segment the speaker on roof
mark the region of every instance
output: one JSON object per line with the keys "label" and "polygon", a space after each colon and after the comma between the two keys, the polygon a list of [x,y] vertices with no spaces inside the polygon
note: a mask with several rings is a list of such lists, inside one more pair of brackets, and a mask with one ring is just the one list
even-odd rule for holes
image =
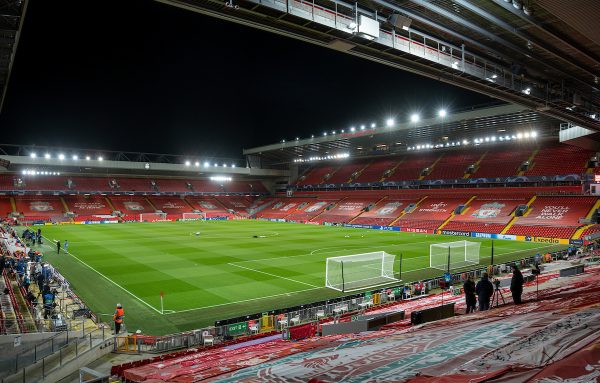
{"label": "speaker on roof", "polygon": [[398,14],[392,14],[389,18],[388,20],[394,27],[399,28],[406,30],[408,30],[412,22],[413,21],[409,18],[405,16]]}

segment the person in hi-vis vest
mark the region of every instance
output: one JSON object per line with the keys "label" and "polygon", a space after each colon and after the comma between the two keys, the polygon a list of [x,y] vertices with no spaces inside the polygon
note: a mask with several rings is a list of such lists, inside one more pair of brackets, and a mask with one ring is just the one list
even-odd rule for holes
{"label": "person in hi-vis vest", "polygon": [[113,318],[115,325],[115,335],[119,333],[123,322],[124,314],[124,309],[123,309],[121,304],[119,302],[116,307],[115,314],[114,312]]}

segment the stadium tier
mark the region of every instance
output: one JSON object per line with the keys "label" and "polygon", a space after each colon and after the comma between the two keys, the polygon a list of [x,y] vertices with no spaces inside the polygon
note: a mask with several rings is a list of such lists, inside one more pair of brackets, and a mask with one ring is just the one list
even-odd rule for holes
{"label": "stadium tier", "polygon": [[324,223],[324,222],[347,223],[367,209],[373,206],[378,202],[378,198],[361,198],[347,197],[341,199],[328,209],[324,211],[319,215],[311,219],[311,222]]}
{"label": "stadium tier", "polygon": [[519,169],[523,163],[527,161],[534,152],[537,147],[530,145],[515,145],[515,147],[507,148],[503,147],[499,148],[490,148],[478,165],[475,172],[471,177],[476,178],[480,178],[491,177],[489,178],[515,176],[519,174]]}
{"label": "stadium tier", "polygon": [[34,218],[37,220],[47,220],[56,219],[60,220],[63,218],[66,211],[65,207],[59,197],[43,196],[20,196],[15,198],[16,210],[27,220],[30,218]]}
{"label": "stadium tier", "polygon": [[355,182],[365,183],[374,182],[378,182],[382,180],[386,176],[386,172],[390,172],[400,163],[401,159],[395,158],[387,158],[379,159],[379,158],[373,160],[365,169],[361,171],[357,178],[356,177]]}
{"label": "stadium tier", "polygon": [[333,165],[335,166],[328,165],[313,168],[308,170],[306,174],[301,176],[298,180],[298,185],[304,185],[319,184],[324,183],[341,167],[338,165]]}
{"label": "stadium tier", "polygon": [[161,211],[168,214],[175,214],[189,213],[193,212],[193,208],[181,197],[173,196],[165,197],[167,196],[149,196],[148,199],[156,211]]}
{"label": "stadium tier", "polygon": [[431,168],[440,158],[442,154],[436,153],[420,153],[407,154],[391,174],[391,175],[385,178],[386,181],[392,181],[413,180],[420,179],[423,174],[423,171],[427,168]]}
{"label": "stadium tier", "polygon": [[571,238],[579,227],[583,226],[580,219],[587,216],[592,208],[597,203],[597,198],[581,196],[573,197],[550,197],[542,196],[536,198],[534,202],[530,205],[530,210],[525,213],[523,217],[518,217],[507,232],[508,234],[560,238]]}
{"label": "stadium tier", "polygon": [[220,202],[214,197],[194,197],[190,196],[186,198],[189,203],[194,209],[206,214],[207,217],[224,216],[229,216],[230,214],[229,209]]}
{"label": "stadium tier", "polygon": [[[402,156],[392,156],[369,159],[359,159],[339,165],[326,164],[314,166],[298,179],[297,186],[304,187],[309,185],[376,182],[387,181],[432,180],[443,180],[467,178],[487,178],[508,177],[521,175],[530,176],[557,176],[573,174],[579,175],[587,172],[595,152],[564,144],[550,143],[541,143],[537,145],[530,143],[524,143],[508,146],[504,145],[492,147],[462,147],[443,152],[410,152]],[[529,166],[524,171],[520,168],[528,162]]]}
{"label": "stadium tier", "polygon": [[130,218],[134,219],[143,213],[154,213],[155,210],[148,200],[142,196],[111,196],[110,200],[115,209]]}
{"label": "stadium tier", "polygon": [[0,196],[0,217],[6,217],[11,213],[13,212],[13,206],[11,201],[11,197],[4,196]]}
{"label": "stadium tier", "polygon": [[356,160],[351,163],[345,164],[340,167],[327,181],[327,183],[348,183],[353,181],[360,173],[364,169],[372,162],[369,160]]}
{"label": "stadium tier", "polygon": [[70,212],[72,212],[78,215],[85,215],[89,216],[94,215],[108,215],[112,214],[113,210],[105,196],[89,195],[78,195],[74,196],[68,195],[70,196],[64,196],[63,198]]}
{"label": "stadium tier", "polygon": [[481,196],[470,202],[460,214],[456,214],[444,227],[445,230],[450,230],[470,232],[495,233],[500,233],[513,217],[511,215],[518,206],[526,204],[528,200],[527,196],[519,197],[510,197],[506,195],[501,195],[497,196]]}
{"label": "stadium tier", "polygon": [[595,155],[594,151],[588,150],[573,146],[561,144],[550,144],[541,147],[538,152],[533,158],[528,170],[523,175],[555,175],[578,174],[586,172],[591,157]]}
{"label": "stadium tier", "polygon": [[214,198],[216,198],[221,204],[227,208],[245,216],[248,216],[254,204],[255,198],[251,197],[222,196],[218,196]]}
{"label": "stadium tier", "polygon": [[418,202],[418,199],[407,196],[403,199],[400,197],[386,197],[380,200],[376,205],[369,209],[355,219],[351,221],[352,224],[373,225],[377,225],[386,226],[392,224],[403,212],[406,207],[412,203]]}
{"label": "stadium tier", "polygon": [[451,152],[444,155],[441,159],[423,179],[450,179],[463,178],[467,172],[469,166],[477,163],[480,158],[485,154],[483,150],[473,150],[469,151],[465,151]]}

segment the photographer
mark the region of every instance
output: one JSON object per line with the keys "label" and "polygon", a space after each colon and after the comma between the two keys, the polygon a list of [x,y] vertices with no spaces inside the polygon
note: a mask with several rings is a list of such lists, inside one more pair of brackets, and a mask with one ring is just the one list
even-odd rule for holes
{"label": "photographer", "polygon": [[513,263],[512,268],[513,274],[511,280],[510,289],[512,294],[513,300],[515,304],[521,304],[522,302],[521,298],[523,291],[524,278],[517,265]]}

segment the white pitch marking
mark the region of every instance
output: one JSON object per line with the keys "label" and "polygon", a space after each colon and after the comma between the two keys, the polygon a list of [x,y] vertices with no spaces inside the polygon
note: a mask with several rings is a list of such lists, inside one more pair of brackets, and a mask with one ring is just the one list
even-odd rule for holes
{"label": "white pitch marking", "polygon": [[180,313],[185,312],[201,310],[211,308],[229,305],[259,300],[276,297],[281,296],[289,296],[294,294],[325,288],[323,287],[315,287],[313,288],[305,289],[291,292],[275,294],[273,295],[265,296],[230,302],[200,307],[188,309],[181,310],[167,313],[164,314],[166,315]]}
{"label": "white pitch marking", "polygon": [[228,263],[228,265],[248,270],[255,272],[264,274],[268,275],[287,280],[298,283],[317,288],[318,286],[304,282],[285,277],[270,273],[250,268],[234,264],[235,263]]}
{"label": "white pitch marking", "polygon": [[[161,311],[155,308],[134,294],[106,276],[85,262],[80,259],[72,253],[67,251],[68,255],[69,254],[78,261],[90,269],[98,274],[105,279],[121,289],[132,296],[139,301],[159,314],[161,314]],[[43,236],[44,238],[49,239],[47,238]]]}

